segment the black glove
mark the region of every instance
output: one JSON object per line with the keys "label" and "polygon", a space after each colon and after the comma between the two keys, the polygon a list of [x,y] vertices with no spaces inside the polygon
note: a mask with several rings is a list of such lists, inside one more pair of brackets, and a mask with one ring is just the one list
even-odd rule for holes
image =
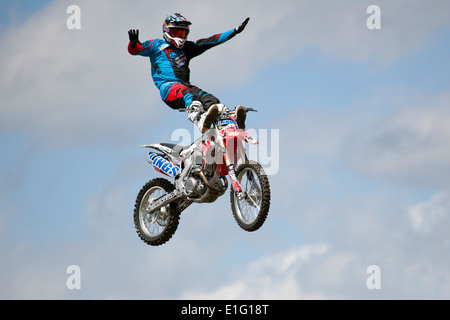
{"label": "black glove", "polygon": [[238,34],[244,30],[247,24],[250,19],[248,16],[242,23],[242,24],[234,29],[235,33]]}
{"label": "black glove", "polygon": [[129,37],[130,43],[131,41],[131,47],[133,50],[136,46],[136,44],[141,44],[141,42],[139,40],[139,30],[135,29],[137,30],[130,30],[128,31]]}

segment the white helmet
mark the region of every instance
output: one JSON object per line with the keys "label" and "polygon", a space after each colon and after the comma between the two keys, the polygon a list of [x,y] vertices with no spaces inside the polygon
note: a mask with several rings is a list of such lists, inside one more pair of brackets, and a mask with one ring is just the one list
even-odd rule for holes
{"label": "white helmet", "polygon": [[183,48],[189,33],[189,26],[191,23],[179,13],[174,13],[176,14],[169,15],[165,20],[163,24],[163,36],[166,41],[177,48]]}

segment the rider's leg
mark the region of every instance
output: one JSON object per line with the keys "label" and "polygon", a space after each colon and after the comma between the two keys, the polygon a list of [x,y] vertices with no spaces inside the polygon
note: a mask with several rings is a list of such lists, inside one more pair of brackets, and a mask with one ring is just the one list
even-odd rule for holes
{"label": "rider's leg", "polygon": [[160,93],[163,100],[170,108],[175,109],[179,109],[187,107],[189,104],[185,103],[188,98],[192,101],[193,95],[189,94],[189,90],[190,90],[189,86],[179,83],[169,83],[161,86],[160,89]]}
{"label": "rider's leg", "polygon": [[[178,83],[174,83],[167,86],[161,87],[161,95],[166,104],[167,104],[174,109],[187,108],[188,118],[191,121],[196,125],[202,133],[206,132],[210,127],[213,121],[217,118],[218,112],[228,110],[228,108],[220,103],[219,99],[195,86]],[[238,124],[241,129],[245,129],[245,108],[238,106],[235,111]]]}
{"label": "rider's leg", "polygon": [[163,85],[160,89],[161,96],[163,100],[167,105],[173,109],[187,108],[188,119],[192,122],[198,126],[200,131],[203,132],[203,125],[206,123],[204,122],[205,116],[202,121],[202,116],[205,112],[203,104],[199,100],[199,96],[196,89],[195,91],[189,86],[179,83],[172,83],[167,85]]}
{"label": "rider's leg", "polygon": [[189,90],[185,96],[185,104],[188,109],[188,117],[193,123],[197,125],[201,133],[205,133],[211,126],[211,125],[217,118],[219,110],[220,103],[219,99],[212,95],[194,86],[190,86]]}

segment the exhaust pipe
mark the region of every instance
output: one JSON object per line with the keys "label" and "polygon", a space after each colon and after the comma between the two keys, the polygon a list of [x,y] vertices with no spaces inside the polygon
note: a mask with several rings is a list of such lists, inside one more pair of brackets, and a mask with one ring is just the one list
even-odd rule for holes
{"label": "exhaust pipe", "polygon": [[227,186],[227,182],[225,179],[226,185],[225,183],[224,188],[220,188],[215,186],[210,183],[204,174],[202,170],[201,172],[200,170],[199,175],[205,185],[209,188],[215,191],[219,192],[223,193],[222,192],[226,191],[228,184]]}

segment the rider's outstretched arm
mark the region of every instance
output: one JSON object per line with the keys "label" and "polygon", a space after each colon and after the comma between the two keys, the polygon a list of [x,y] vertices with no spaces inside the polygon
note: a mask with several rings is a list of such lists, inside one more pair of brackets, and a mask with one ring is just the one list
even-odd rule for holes
{"label": "rider's outstretched arm", "polygon": [[128,52],[133,55],[136,55],[149,56],[151,53],[152,46],[155,42],[155,40],[154,40],[145,41],[145,42],[141,44],[136,44],[136,45],[133,49],[132,45],[131,41],[128,46]]}
{"label": "rider's outstretched arm", "polygon": [[203,53],[207,50],[213,47],[223,43],[233,38],[237,34],[243,31],[248,22],[250,18],[246,18],[241,25],[233,29],[226,32],[214,35],[208,38],[198,40],[194,43],[194,47],[192,51],[192,57],[198,56]]}
{"label": "rider's outstretched arm", "polygon": [[130,41],[128,45],[128,52],[133,55],[136,55],[149,56],[151,52],[152,46],[154,44],[155,40],[145,41],[147,42],[141,43],[139,40],[139,30],[129,30],[129,33],[128,31]]}

